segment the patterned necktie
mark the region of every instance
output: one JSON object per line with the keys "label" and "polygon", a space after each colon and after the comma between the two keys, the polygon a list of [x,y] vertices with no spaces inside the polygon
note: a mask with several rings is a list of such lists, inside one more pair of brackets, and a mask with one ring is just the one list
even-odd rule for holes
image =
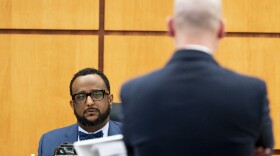
{"label": "patterned necktie", "polygon": [[103,137],[103,132],[101,131],[97,133],[91,134],[84,133],[80,131],[78,132],[80,141],[82,140],[86,140],[90,139],[99,138]]}

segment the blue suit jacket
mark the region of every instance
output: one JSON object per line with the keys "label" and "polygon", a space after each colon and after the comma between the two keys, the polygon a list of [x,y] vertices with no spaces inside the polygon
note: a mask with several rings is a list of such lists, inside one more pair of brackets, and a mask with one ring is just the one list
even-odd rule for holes
{"label": "blue suit jacket", "polygon": [[[52,156],[54,155],[54,151],[59,145],[67,142],[68,143],[72,143],[78,140],[78,125],[76,124],[75,124],[62,128],[53,130],[42,135],[42,136],[39,143],[38,151],[38,155],[41,156]],[[121,123],[109,120],[109,129],[108,134],[109,136],[119,134],[121,134]]]}
{"label": "blue suit jacket", "polygon": [[130,81],[123,85],[121,92],[121,97],[123,109],[123,130],[124,140],[130,153],[137,156],[181,156],[185,155],[196,156],[201,156],[205,155],[214,156],[251,156],[256,146],[273,147],[272,125],[270,120],[268,103],[266,93],[266,85],[262,80],[255,78],[241,75],[221,67],[216,62],[211,55],[197,50],[181,50],[176,52],[165,67],[149,74]]}

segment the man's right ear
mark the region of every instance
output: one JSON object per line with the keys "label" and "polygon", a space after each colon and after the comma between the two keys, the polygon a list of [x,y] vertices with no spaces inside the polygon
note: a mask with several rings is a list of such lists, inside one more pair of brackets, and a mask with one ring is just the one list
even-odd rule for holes
{"label": "man's right ear", "polygon": [[70,105],[73,110],[74,110],[74,104],[73,100],[68,101],[70,102]]}
{"label": "man's right ear", "polygon": [[225,26],[223,21],[220,21],[220,24],[218,32],[218,39],[222,39],[225,35]]}
{"label": "man's right ear", "polygon": [[169,15],[166,19],[168,31],[168,35],[172,37],[176,36],[175,35],[174,23],[173,18],[172,19]]}

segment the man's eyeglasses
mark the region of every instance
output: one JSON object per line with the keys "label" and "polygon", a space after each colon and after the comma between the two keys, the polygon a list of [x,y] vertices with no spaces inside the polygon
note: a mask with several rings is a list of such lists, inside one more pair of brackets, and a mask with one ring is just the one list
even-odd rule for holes
{"label": "man's eyeglasses", "polygon": [[111,93],[108,93],[104,90],[93,90],[92,92],[88,93],[82,93],[74,94],[73,93],[72,98],[76,103],[81,104],[86,102],[88,96],[90,96],[91,97],[93,101],[98,101],[103,100],[105,94],[109,95]]}

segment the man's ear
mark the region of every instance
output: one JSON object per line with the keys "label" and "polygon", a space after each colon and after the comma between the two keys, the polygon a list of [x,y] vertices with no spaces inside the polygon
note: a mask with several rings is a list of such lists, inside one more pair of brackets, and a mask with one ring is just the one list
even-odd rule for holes
{"label": "man's ear", "polygon": [[225,35],[225,26],[223,21],[221,19],[220,24],[218,32],[218,38],[220,39],[224,37]]}
{"label": "man's ear", "polygon": [[110,106],[111,107],[112,107],[113,99],[113,94],[109,94],[111,95],[108,95],[108,102]]}
{"label": "man's ear", "polygon": [[172,37],[176,36],[175,35],[174,24],[173,17],[172,19],[169,15],[166,19],[168,31],[168,35]]}
{"label": "man's ear", "polygon": [[70,102],[70,105],[73,110],[74,110],[74,104],[73,100],[68,101]]}

